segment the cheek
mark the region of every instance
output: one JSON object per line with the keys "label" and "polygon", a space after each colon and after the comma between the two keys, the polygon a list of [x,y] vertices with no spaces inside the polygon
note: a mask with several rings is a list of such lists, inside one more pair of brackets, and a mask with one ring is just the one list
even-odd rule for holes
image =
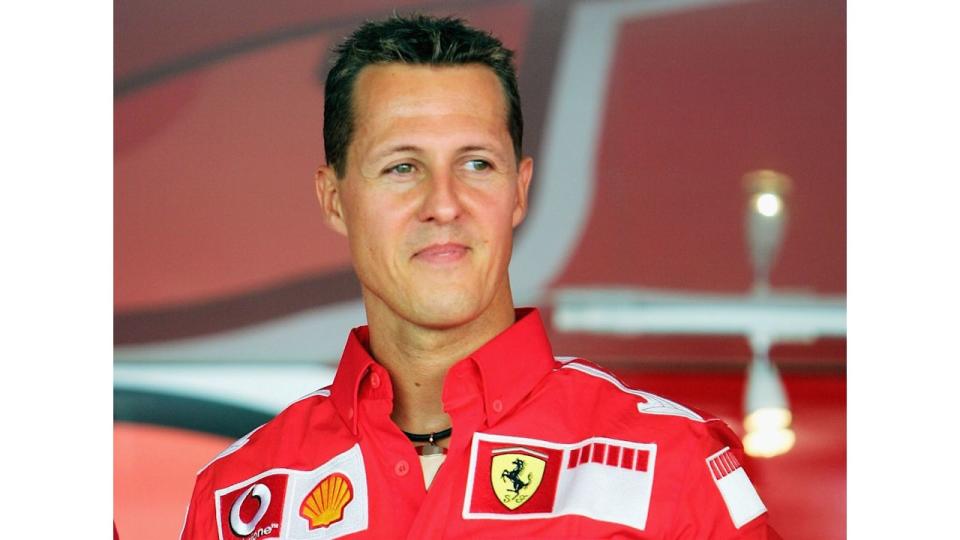
{"label": "cheek", "polygon": [[488,198],[478,210],[484,224],[483,231],[483,243],[492,256],[499,257],[508,257],[512,244],[513,225],[512,221],[513,215],[513,203],[512,198],[501,195],[495,198]]}
{"label": "cheek", "polygon": [[347,221],[350,239],[356,255],[378,265],[382,265],[390,260],[396,250],[401,246],[403,222],[402,217],[394,206],[369,196],[359,204],[354,204],[350,207]]}

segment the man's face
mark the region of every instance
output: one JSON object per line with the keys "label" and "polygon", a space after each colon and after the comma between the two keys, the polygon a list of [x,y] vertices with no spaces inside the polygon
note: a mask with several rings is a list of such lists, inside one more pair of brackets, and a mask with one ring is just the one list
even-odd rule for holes
{"label": "man's face", "polygon": [[354,86],[354,133],[347,154],[347,168],[344,178],[336,179],[331,169],[323,167],[318,177],[318,191],[331,226],[348,237],[355,268],[363,286],[367,310],[383,308],[422,327],[444,328],[462,325],[480,317],[492,305],[510,298],[507,270],[512,248],[512,231],[524,218],[533,161],[526,157],[518,166],[507,127],[505,99],[497,76],[486,66],[437,67],[389,64],[363,68]]}

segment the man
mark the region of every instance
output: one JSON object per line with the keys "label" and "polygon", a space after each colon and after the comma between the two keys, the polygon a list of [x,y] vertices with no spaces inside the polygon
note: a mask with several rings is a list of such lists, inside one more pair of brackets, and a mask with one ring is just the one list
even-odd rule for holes
{"label": "man", "polygon": [[529,157],[521,158],[522,119],[511,53],[491,36],[451,19],[397,17],[363,25],[338,48],[339,58],[327,77],[324,134],[327,163],[317,173],[317,194],[329,225],[347,238],[362,291],[369,325],[351,331],[333,384],[295,402],[273,420],[232,445],[199,473],[182,538],[313,539],[355,535],[370,538],[768,538],[765,508],[739,464],[740,442],[722,422],[654,395],[625,387],[617,378],[585,360],[554,358],[538,311],[513,307],[508,271],[513,231],[525,217],[533,165]]}

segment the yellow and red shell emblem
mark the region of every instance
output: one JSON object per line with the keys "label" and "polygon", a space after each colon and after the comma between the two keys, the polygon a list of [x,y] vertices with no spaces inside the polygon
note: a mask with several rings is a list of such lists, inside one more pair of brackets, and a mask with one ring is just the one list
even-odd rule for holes
{"label": "yellow and red shell emblem", "polygon": [[343,519],[344,510],[353,498],[352,484],[346,476],[340,473],[333,473],[320,481],[306,497],[300,505],[300,515],[308,520],[310,530],[326,527]]}

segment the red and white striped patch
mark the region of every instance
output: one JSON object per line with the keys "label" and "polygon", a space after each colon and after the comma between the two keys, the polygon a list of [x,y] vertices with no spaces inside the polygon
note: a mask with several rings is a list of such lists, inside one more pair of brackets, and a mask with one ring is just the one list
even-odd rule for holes
{"label": "red and white striped patch", "polygon": [[724,500],[734,525],[737,529],[764,513],[766,509],[745,471],[729,447],[725,448],[705,459],[708,469]]}
{"label": "red and white striped patch", "polygon": [[727,448],[722,453],[707,461],[715,480],[719,480],[733,472],[741,466],[732,451]]}
{"label": "red and white striped patch", "polygon": [[571,469],[585,463],[596,463],[614,467],[643,472],[647,472],[650,453],[649,450],[626,447],[614,444],[608,444],[596,442],[582,447],[576,447],[570,450],[566,469]]}

